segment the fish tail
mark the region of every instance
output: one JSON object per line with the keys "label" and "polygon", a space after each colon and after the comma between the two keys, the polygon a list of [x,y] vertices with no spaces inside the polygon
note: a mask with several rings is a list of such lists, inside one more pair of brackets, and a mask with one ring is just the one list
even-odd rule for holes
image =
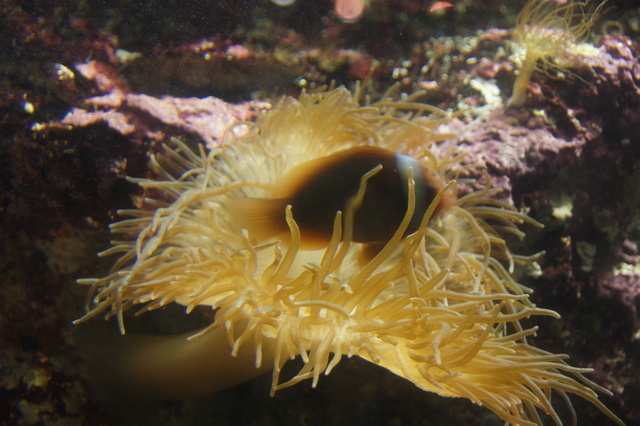
{"label": "fish tail", "polygon": [[285,214],[286,200],[282,199],[252,198],[243,198],[235,201],[234,207],[231,211],[233,224],[237,230],[246,229],[250,239],[256,239],[260,242],[282,234],[288,233],[288,228]]}

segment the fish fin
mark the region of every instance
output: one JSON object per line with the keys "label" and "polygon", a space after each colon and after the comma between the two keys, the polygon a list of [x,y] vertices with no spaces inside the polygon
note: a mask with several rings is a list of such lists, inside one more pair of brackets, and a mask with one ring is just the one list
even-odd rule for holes
{"label": "fish fin", "polygon": [[[455,204],[457,197],[453,190],[449,189],[444,193],[439,202],[434,213],[435,217],[439,215]],[[434,195],[443,188],[445,184],[443,180],[433,175],[423,172],[423,179],[426,185],[430,186],[435,191]]]}
{"label": "fish fin", "polygon": [[301,230],[300,250],[317,250],[325,248],[329,245],[331,239],[327,236],[319,233],[305,232],[305,230]]}
{"label": "fish fin", "polygon": [[332,159],[329,157],[322,157],[299,164],[289,170],[280,181],[273,194],[276,198],[287,198],[292,196],[298,192],[305,184],[315,176],[321,173],[328,165],[332,164]]}
{"label": "fish fin", "polygon": [[[236,200],[232,214],[232,221],[233,225],[236,230],[246,229],[249,235],[250,240],[254,239],[261,243],[273,238],[277,238],[286,244],[290,243],[290,230],[286,220],[285,210],[288,203],[286,199],[245,198]],[[315,250],[323,248],[328,245],[330,238],[325,235],[313,231],[308,229],[300,229],[301,234],[300,249],[305,250]]]}
{"label": "fish fin", "polygon": [[246,229],[250,239],[255,238],[260,242],[289,232],[285,215],[286,200],[282,199],[254,198],[243,198],[235,201],[231,212],[233,224],[237,230]]}
{"label": "fish fin", "polygon": [[368,243],[363,245],[358,253],[357,257],[358,267],[363,268],[380,253],[387,243],[385,242],[375,242],[373,243]]}
{"label": "fish fin", "polygon": [[308,182],[314,177],[322,173],[337,164],[347,161],[356,161],[360,155],[395,155],[394,153],[379,147],[369,146],[356,146],[336,152],[327,156],[313,159],[302,163],[295,166],[288,171],[280,182],[274,196],[278,198],[285,198],[290,197],[298,191]]}

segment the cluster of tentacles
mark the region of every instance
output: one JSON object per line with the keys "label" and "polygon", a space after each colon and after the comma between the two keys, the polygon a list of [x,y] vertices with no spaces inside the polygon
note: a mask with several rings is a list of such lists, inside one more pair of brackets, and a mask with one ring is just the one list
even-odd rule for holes
{"label": "cluster of tentacles", "polygon": [[[351,92],[341,89],[303,94],[299,100],[286,99],[260,119],[248,135],[210,152],[195,152],[178,140],[167,143],[153,160],[158,180],[135,180],[150,194],[145,209],[120,212],[129,218],[112,226],[112,233],[123,236],[102,255],[121,254],[111,273],[103,278],[80,281],[91,286],[88,313],[84,319],[103,313],[118,317],[124,333],[123,311],[139,304],[144,312],[176,301],[190,309],[205,304],[216,310],[215,322],[192,338],[203,339],[208,333],[226,329],[222,342],[233,356],[243,347],[253,348],[256,363],[273,362],[272,392],[311,377],[315,386],[321,373],[329,373],[343,356],[358,356],[390,370],[426,390],[446,396],[465,397],[490,409],[504,420],[519,425],[542,424],[540,412],[550,415],[557,424],[563,423],[550,402],[552,392],[559,393],[571,407],[567,394],[575,394],[590,401],[618,423],[622,423],[598,400],[594,389],[607,392],[581,375],[591,370],[573,367],[564,362],[567,356],[549,353],[526,343],[536,328],[523,329],[519,320],[536,315],[558,316],[555,312],[535,307],[528,299],[529,290],[512,279],[513,263],[533,261],[510,253],[504,235],[524,236],[516,225],[535,222],[509,205],[495,199],[491,188],[458,197],[444,212],[433,214],[440,197],[456,192],[452,166],[460,163],[460,154],[430,149],[449,136],[435,130],[448,120],[446,114],[408,98],[396,101],[387,99],[361,107]],[[321,250],[300,250],[298,227],[289,207],[286,214],[291,238],[287,245],[277,240],[259,241],[246,231],[235,231],[232,225],[235,199],[265,196],[269,187],[295,165],[348,148],[370,144],[415,157],[447,183],[427,211],[417,232],[403,236],[415,206],[413,180],[408,181],[409,200],[404,220],[388,243],[372,258],[362,257],[367,245],[351,242],[353,218],[373,171],[362,177],[359,192],[336,217],[330,244]],[[301,356],[304,366],[295,377],[282,381],[279,374],[286,360]]]}

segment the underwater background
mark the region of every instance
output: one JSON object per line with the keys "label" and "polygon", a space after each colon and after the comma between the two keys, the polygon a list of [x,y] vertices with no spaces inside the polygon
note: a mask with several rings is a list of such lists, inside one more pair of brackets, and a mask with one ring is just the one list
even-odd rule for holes
{"label": "underwater background", "polygon": [[[640,189],[640,9],[634,0],[608,1],[590,31],[570,67],[534,72],[522,107],[508,104],[521,65],[514,28],[525,1],[455,0],[448,2],[401,0],[276,2],[268,0],[206,1],[4,1],[0,7],[1,94],[0,101],[0,425],[164,424],[305,425],[499,425],[505,423],[488,410],[466,400],[438,397],[379,367],[355,358],[343,361],[313,389],[307,381],[269,396],[269,374],[207,397],[183,401],[141,402],[115,408],[94,391],[77,348],[81,336],[71,321],[83,316],[87,289],[75,283],[78,278],[105,275],[114,260],[95,256],[109,246],[108,225],[117,219],[116,210],[138,206],[142,191],[124,177],[151,177],[148,160],[161,141],[174,137],[216,148],[230,124],[252,120],[272,108],[280,97],[332,84],[353,89],[359,81],[365,95],[375,100],[395,84],[399,93],[424,92],[419,101],[447,110],[462,112],[448,125],[473,160],[486,165],[493,186],[503,189],[499,196],[546,226],[526,228],[527,238],[509,243],[516,254],[541,253],[539,273],[519,276],[520,282],[534,289],[531,299],[537,306],[557,311],[563,318],[533,318],[540,329],[531,343],[550,352],[570,354],[570,364],[595,369],[587,376],[613,393],[599,398],[628,425],[640,425],[640,319]],[[169,333],[192,330],[211,320],[211,311],[197,309],[187,317],[182,306],[172,305],[127,321],[147,330]],[[572,399],[581,425],[614,424],[596,408],[578,398]],[[284,368],[295,373],[300,367],[294,360]]]}

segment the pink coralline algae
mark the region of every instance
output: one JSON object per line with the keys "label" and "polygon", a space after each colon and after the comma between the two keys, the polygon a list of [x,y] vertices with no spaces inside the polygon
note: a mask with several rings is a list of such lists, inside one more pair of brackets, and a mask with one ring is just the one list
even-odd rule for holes
{"label": "pink coralline algae", "polygon": [[452,120],[442,130],[456,134],[457,138],[444,142],[438,149],[450,149],[450,146],[460,144],[465,147],[466,158],[463,174],[480,180],[470,185],[475,188],[486,183],[481,176],[482,167],[474,168],[473,164],[482,164],[487,166],[492,187],[501,189],[500,198],[512,204],[513,181],[528,175],[535,175],[542,179],[546,176],[554,176],[574,159],[579,157],[586,144],[598,136],[597,132],[580,132],[567,139],[562,138],[550,129],[548,117],[538,116],[527,111],[517,118],[508,115],[512,112],[502,105],[468,123],[458,120]]}
{"label": "pink coralline algae", "polygon": [[[630,40],[624,37],[607,36],[602,39],[600,47],[592,49],[589,53],[576,58],[573,71],[563,79],[533,78],[525,110],[502,105],[476,112],[478,116],[469,122],[455,121],[448,123],[446,131],[457,134],[457,139],[447,143],[464,144],[469,161],[487,164],[494,186],[510,191],[514,180],[526,178],[547,182],[583,155],[585,149],[598,150],[603,145],[603,135],[609,137],[613,134],[632,145],[640,140],[636,129],[640,107],[640,67]],[[486,59],[479,61],[475,69],[476,73],[486,78],[498,78],[507,72],[507,62],[493,62]],[[487,32],[483,37],[489,40],[504,37],[505,32]]]}
{"label": "pink coralline algae", "polygon": [[194,98],[181,98],[166,96],[159,98],[143,94],[132,93],[128,87],[108,64],[93,61],[76,66],[77,71],[95,84],[102,95],[85,100],[86,105],[93,109],[73,108],[57,125],[81,127],[103,122],[116,131],[137,141],[146,138],[156,140],[164,138],[168,127],[199,136],[206,144],[209,149],[216,147],[225,140],[225,133],[232,127],[235,136],[240,136],[248,129],[240,123],[255,118],[259,110],[269,108],[269,103],[245,102],[238,104],[230,104],[216,97]]}

